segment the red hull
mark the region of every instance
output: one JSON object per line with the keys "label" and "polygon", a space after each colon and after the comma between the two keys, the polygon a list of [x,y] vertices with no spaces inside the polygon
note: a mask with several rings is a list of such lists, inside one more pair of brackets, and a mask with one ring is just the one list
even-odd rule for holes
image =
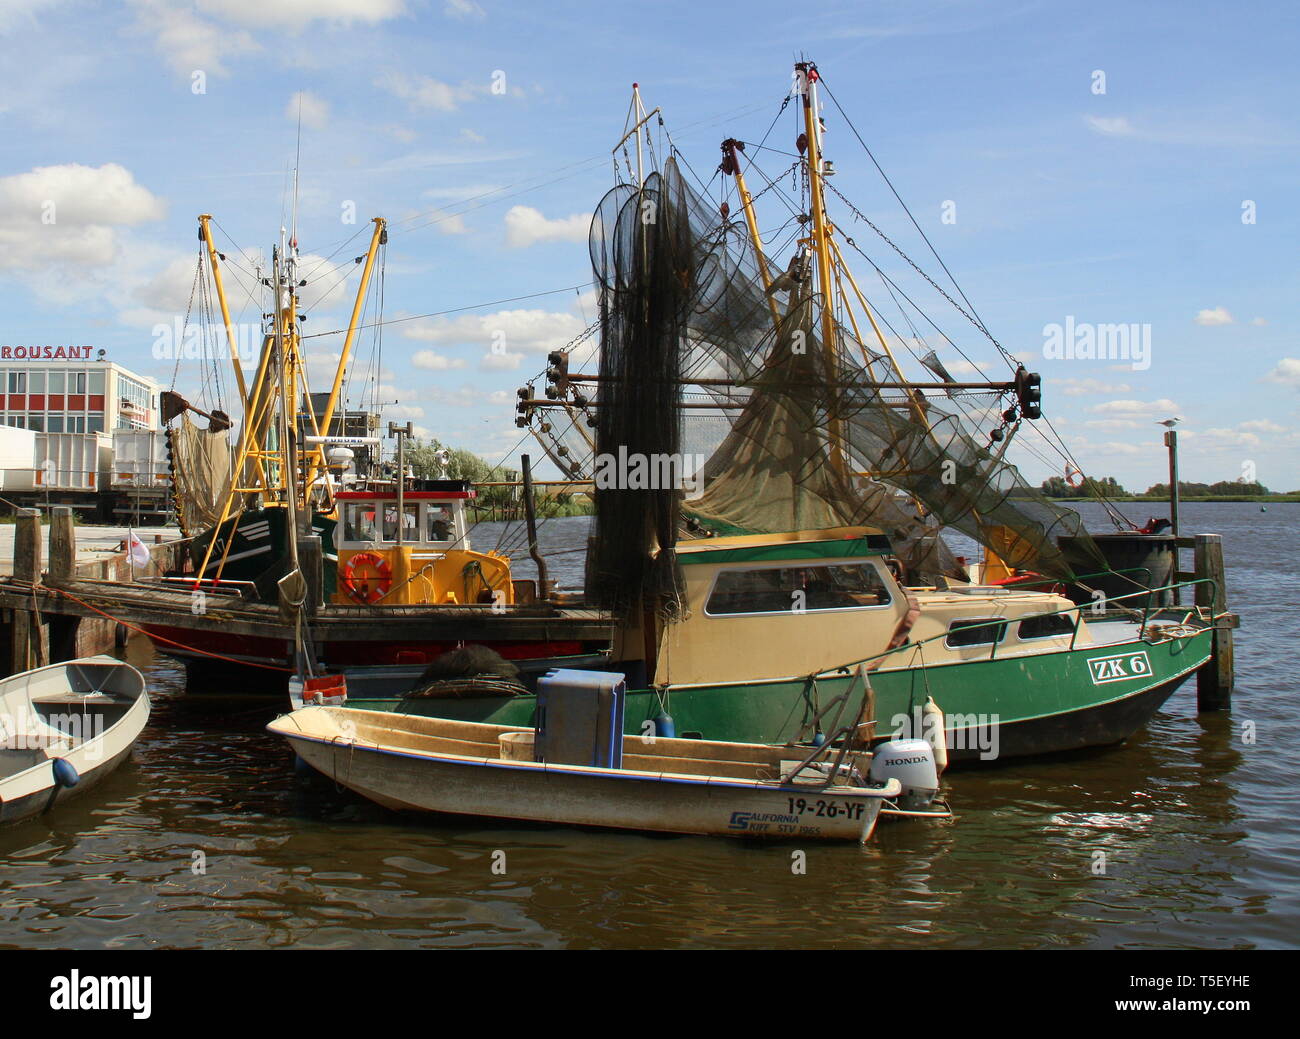
{"label": "red hull", "polygon": [[[290,640],[252,637],[221,632],[150,625],[145,628],[159,652],[185,660],[239,663],[270,665],[291,669],[293,662],[293,645]],[[317,645],[325,666],[333,667],[425,664],[462,643],[452,641],[423,641],[399,640],[380,642],[345,641],[339,640]],[[577,640],[542,641],[484,641],[478,643],[494,650],[506,659],[525,660],[581,654],[587,650],[584,643]]]}

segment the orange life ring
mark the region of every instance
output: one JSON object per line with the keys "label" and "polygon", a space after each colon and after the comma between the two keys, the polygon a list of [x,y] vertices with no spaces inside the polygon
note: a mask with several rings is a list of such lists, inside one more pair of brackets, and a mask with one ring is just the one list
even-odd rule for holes
{"label": "orange life ring", "polygon": [[362,551],[350,557],[341,569],[342,584],[349,596],[361,603],[369,605],[381,600],[391,589],[391,568],[387,560],[374,552]]}

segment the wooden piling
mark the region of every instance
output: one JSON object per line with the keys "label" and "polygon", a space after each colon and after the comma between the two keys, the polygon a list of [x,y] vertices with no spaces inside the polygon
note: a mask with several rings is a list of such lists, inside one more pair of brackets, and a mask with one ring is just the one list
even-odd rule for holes
{"label": "wooden piling", "polygon": [[[16,514],[13,576],[18,581],[38,586],[42,580],[42,546],[43,532],[39,510],[19,509]],[[39,619],[33,609],[14,608],[11,629],[10,674],[17,674],[38,665],[44,655]]]}
{"label": "wooden piling", "polygon": [[530,456],[524,453],[521,457],[522,469],[522,488],[525,513],[529,553],[537,568],[538,598],[544,600],[548,597],[550,590],[547,564],[539,549],[537,538],[537,531]]}
{"label": "wooden piling", "polygon": [[50,555],[47,578],[51,584],[57,584],[72,579],[75,575],[75,559],[76,551],[72,509],[68,506],[55,506],[51,511],[49,534],[49,543]]}
{"label": "wooden piling", "polygon": [[[1197,696],[1198,710],[1205,712],[1230,709],[1235,680],[1234,674],[1233,633],[1229,617],[1216,622],[1212,638],[1212,658],[1197,672]],[[1209,608],[1212,604],[1215,615],[1227,614],[1228,608],[1221,534],[1196,534],[1194,542],[1194,574],[1197,579],[1209,579],[1215,585],[1200,584],[1196,585],[1196,605]]]}
{"label": "wooden piling", "polygon": [[306,596],[304,606],[305,615],[311,617],[316,615],[323,604],[323,549],[320,535],[299,536],[297,549],[300,570],[306,581]]}

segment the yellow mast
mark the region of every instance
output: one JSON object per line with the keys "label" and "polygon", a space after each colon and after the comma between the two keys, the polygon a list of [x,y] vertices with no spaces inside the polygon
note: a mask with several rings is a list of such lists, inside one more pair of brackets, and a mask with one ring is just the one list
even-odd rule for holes
{"label": "yellow mast", "polygon": [[[829,240],[832,229],[826,214],[823,186],[823,162],[816,85],[818,76],[815,64],[805,62],[795,64],[797,89],[801,96],[807,147],[806,165],[809,177],[812,231],[811,243],[816,259],[818,284],[822,297],[822,338],[828,379],[835,380],[838,375],[833,299],[832,263]],[[828,429],[831,442],[831,463],[841,475],[845,469],[843,450],[840,444],[840,422],[833,407]]]}
{"label": "yellow mast", "polygon": [[[360,317],[379,246],[387,242],[386,220],[377,216],[373,220],[374,226],[349,324],[321,425],[328,437],[334,411],[337,405],[342,383],[356,336]],[[324,471],[326,466],[325,445],[321,444],[314,451],[305,482],[305,490],[311,486],[318,474]],[[314,407],[311,414],[315,422]]]}
{"label": "yellow mast", "polygon": [[212,218],[210,214],[199,215],[200,235],[207,249],[215,287],[226,333],[232,366],[236,377],[240,398],[241,409],[247,412],[248,400],[244,376],[238,352],[238,346],[224,289],[217,252],[209,224]]}
{"label": "yellow mast", "polygon": [[727,161],[724,165],[724,172],[730,167],[730,171],[734,177],[761,279],[775,326],[780,324],[780,315],[776,302],[771,293],[772,281],[759,233],[751,196],[749,192],[739,160],[739,153],[743,147],[737,140],[729,138],[722,143],[722,150]]}

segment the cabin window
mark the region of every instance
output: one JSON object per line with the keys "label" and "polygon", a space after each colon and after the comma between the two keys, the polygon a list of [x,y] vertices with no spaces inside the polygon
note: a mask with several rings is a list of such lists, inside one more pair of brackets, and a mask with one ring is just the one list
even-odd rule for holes
{"label": "cabin window", "polygon": [[451,507],[428,504],[426,508],[426,521],[427,541],[438,543],[452,541],[455,535],[454,516]]}
{"label": "cabin window", "polygon": [[1006,621],[999,618],[981,618],[975,619],[954,620],[950,623],[945,645],[951,648],[958,648],[999,643],[1004,639],[1007,627]]}
{"label": "cabin window", "polygon": [[358,503],[350,503],[345,507],[344,540],[350,542],[373,541],[376,536],[376,531],[374,511],[375,505],[371,503],[362,504]]}
{"label": "cabin window", "polygon": [[[402,525],[402,538],[404,543],[408,543],[418,540],[418,523],[417,519],[418,509],[418,504],[404,504],[402,510],[404,521]],[[382,541],[395,542],[397,538],[398,509],[395,502],[383,505]]]}
{"label": "cabin window", "polygon": [[770,567],[745,570],[724,570],[718,574],[704,611],[710,615],[768,614],[846,610],[887,606],[893,599],[888,585],[872,563]]}
{"label": "cabin window", "polygon": [[1022,640],[1057,637],[1072,634],[1074,630],[1074,622],[1068,614],[1046,614],[1026,617],[1019,622],[1017,632],[1018,638]]}

